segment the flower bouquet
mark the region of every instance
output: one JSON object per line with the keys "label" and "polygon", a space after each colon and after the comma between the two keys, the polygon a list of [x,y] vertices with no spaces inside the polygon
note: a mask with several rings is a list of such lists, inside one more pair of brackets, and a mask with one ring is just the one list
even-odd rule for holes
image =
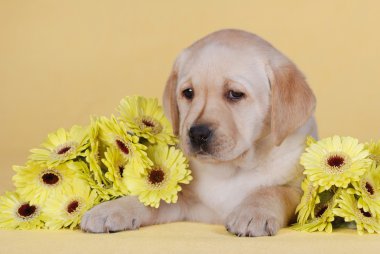
{"label": "flower bouquet", "polygon": [[313,138],[308,138],[306,152],[301,156],[300,163],[305,169],[304,173],[306,176],[302,184],[303,195],[301,201],[296,210],[298,214],[297,222],[292,229],[311,232],[316,231],[322,231],[331,232],[334,227],[343,227],[347,222],[355,225],[359,234],[366,232],[371,233],[380,233],[380,142],[374,143],[360,144],[357,139],[350,137],[344,137],[334,136],[316,142]]}
{"label": "flower bouquet", "polygon": [[144,205],[157,208],[162,200],[168,203],[175,203],[181,190],[181,184],[188,184],[192,178],[188,163],[182,152],[176,148],[177,140],[173,133],[172,128],[157,100],[136,96],[123,98],[118,109],[119,115],[109,117],[93,117],[88,127],[74,126],[68,131],[60,129],[53,133],[49,134],[47,140],[38,148],[31,150],[31,154],[25,165],[12,167],[17,172],[12,179],[16,188],[16,192],[8,192],[0,198],[0,228],[13,229],[35,229],[42,228],[53,229],[68,228],[72,229],[77,228],[84,213],[98,203],[124,196],[132,195],[137,196]]}

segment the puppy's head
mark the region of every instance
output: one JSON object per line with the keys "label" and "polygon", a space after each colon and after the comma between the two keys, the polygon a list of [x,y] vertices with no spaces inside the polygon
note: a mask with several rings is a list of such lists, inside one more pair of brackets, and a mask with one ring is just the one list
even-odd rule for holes
{"label": "puppy's head", "polygon": [[315,99],[303,76],[293,63],[268,43],[255,35],[237,30],[223,30],[214,33],[196,42],[180,54],[175,63],[166,85],[163,99],[165,111],[172,123],[175,133],[180,136],[181,146],[187,155],[207,160],[226,161],[234,160],[250,149],[254,148],[256,141],[269,135],[275,145],[280,145],[285,138],[305,123],[313,112],[315,105]]}

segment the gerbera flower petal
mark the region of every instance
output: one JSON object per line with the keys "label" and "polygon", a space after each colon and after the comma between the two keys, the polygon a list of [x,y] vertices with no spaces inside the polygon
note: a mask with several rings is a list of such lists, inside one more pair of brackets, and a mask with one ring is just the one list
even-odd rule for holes
{"label": "gerbera flower petal", "polygon": [[41,206],[37,205],[33,205],[29,202],[24,199],[20,198],[18,194],[14,192],[7,192],[5,195],[0,197],[0,228],[5,229],[39,229],[44,227],[43,217],[41,214]]}
{"label": "gerbera flower petal", "polygon": [[112,183],[103,184],[99,184],[95,179],[94,177],[94,173],[90,170],[88,164],[82,161],[79,161],[74,164],[74,163],[70,165],[73,170],[77,172],[81,172],[81,174],[77,177],[83,180],[86,184],[90,186],[90,188],[96,192],[100,199],[100,201],[107,201],[119,197],[123,194],[121,193],[115,189],[113,187]]}
{"label": "gerbera flower petal", "polygon": [[333,209],[334,214],[343,218],[347,222],[353,221],[356,223],[358,234],[362,234],[366,231],[370,233],[374,233],[375,232],[380,233],[380,224],[378,219],[377,219],[369,212],[364,211],[363,209],[358,207],[358,203],[354,196],[346,191],[342,191],[339,199],[337,200],[338,206],[337,208]]}
{"label": "gerbera flower petal", "polygon": [[353,189],[349,188],[348,192],[352,194],[356,194],[358,198],[357,203],[358,201],[358,207],[363,209],[365,212],[369,212],[375,217],[380,218],[380,166],[377,167],[375,161],[372,165],[361,178],[358,182],[352,182]]}
{"label": "gerbera flower petal", "polygon": [[90,146],[88,150],[87,148],[86,155],[86,162],[88,163],[90,171],[91,171],[94,179],[97,184],[101,186],[105,186],[109,184],[109,182],[105,176],[101,164],[101,150],[100,152],[101,147],[100,136],[99,138],[100,132],[99,119],[97,118],[92,118],[91,120],[89,135],[89,140]]}
{"label": "gerbera flower petal", "polygon": [[56,195],[54,198],[48,200],[45,207],[44,212],[46,218],[46,227],[50,229],[54,229],[67,228],[73,229],[78,226],[82,217],[84,213],[98,203],[99,199],[95,191],[90,189],[88,185],[83,185],[82,181],[79,182],[75,181],[72,186],[67,192]]}
{"label": "gerbera flower petal", "polygon": [[303,191],[303,195],[300,202],[297,207],[296,209],[296,213],[298,213],[297,222],[302,225],[303,224],[310,218],[311,214],[314,214],[314,210],[316,205],[320,202],[318,195],[318,187],[315,187],[313,183],[307,178],[305,178],[302,183],[301,187]]}
{"label": "gerbera flower petal", "polygon": [[74,162],[66,162],[54,167],[50,167],[45,164],[31,161],[25,166],[14,166],[13,168],[16,172],[12,179],[20,196],[28,200],[33,204],[43,204],[49,196],[54,196],[58,193],[64,192],[71,184],[71,183],[77,176],[77,172],[71,169],[70,164]]}
{"label": "gerbera flower petal", "polygon": [[308,148],[311,144],[313,144],[317,142],[312,136],[307,136],[305,143]]}
{"label": "gerbera flower petal", "polygon": [[120,195],[125,195],[129,194],[126,181],[126,171],[134,170],[132,161],[129,161],[121,154],[119,150],[114,147],[109,147],[105,153],[105,158],[101,160],[107,168],[107,172],[106,172],[105,176],[113,185],[113,189],[120,192]]}
{"label": "gerbera flower petal", "polygon": [[369,157],[376,162],[376,165],[380,166],[380,141],[376,142],[372,141],[367,143],[366,142],[365,147],[368,151],[369,149],[370,155]]}
{"label": "gerbera flower petal", "polygon": [[144,173],[140,174],[132,170],[126,171],[126,183],[131,195],[137,195],[143,204],[158,208],[161,200],[163,200],[168,203],[173,203],[177,201],[177,193],[181,190],[180,183],[184,183],[186,184],[190,182],[192,178],[190,174],[190,170],[188,168],[188,163],[185,159],[181,151],[173,147],[169,147],[166,145],[159,144],[148,148],[147,152],[149,157],[153,162],[153,166],[147,169]]}
{"label": "gerbera flower petal", "polygon": [[337,199],[340,195],[340,191],[333,193],[329,191],[326,191],[319,194],[318,198],[318,202],[313,209],[313,211],[306,221],[301,221],[291,227],[294,229],[300,231],[312,232],[317,231],[324,231],[329,233],[332,232],[332,223],[334,220],[334,215],[333,210],[337,204]]}
{"label": "gerbera flower petal", "polygon": [[168,120],[165,116],[162,107],[158,103],[158,99],[148,99],[143,97],[137,96],[131,97],[126,97],[120,102],[119,111],[121,116],[120,118],[135,134],[144,138],[153,144],[158,142],[168,144],[175,144],[176,140],[171,126]]}
{"label": "gerbera flower petal", "polygon": [[322,190],[326,190],[333,186],[346,188],[350,181],[357,181],[364,173],[372,161],[368,158],[369,154],[362,144],[359,144],[357,140],[350,137],[344,137],[334,136],[334,137],[321,140],[309,146],[301,157],[300,162],[305,168],[304,174],[308,175],[311,181],[313,181],[315,185],[321,185]]}
{"label": "gerbera flower petal", "polygon": [[59,129],[54,133],[49,134],[47,140],[42,144],[42,148],[32,149],[31,152],[32,153],[29,158],[34,161],[42,162],[50,166],[54,166],[67,161],[74,159],[79,156],[85,157],[85,151],[89,145],[88,140],[88,129],[78,126],[73,126],[68,133],[63,128]]}
{"label": "gerbera flower petal", "polygon": [[123,123],[117,121],[115,117],[111,117],[111,119],[103,117],[100,122],[101,132],[101,138],[107,145],[115,148],[122,154],[125,159],[137,172],[141,173],[148,167],[152,165],[151,161],[148,157],[145,151],[147,149],[146,146],[139,143],[139,139],[137,136],[129,134]]}

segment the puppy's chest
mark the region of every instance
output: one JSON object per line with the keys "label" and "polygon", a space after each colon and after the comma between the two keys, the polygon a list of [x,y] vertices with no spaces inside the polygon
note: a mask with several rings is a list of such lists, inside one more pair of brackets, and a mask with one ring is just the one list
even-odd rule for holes
{"label": "puppy's chest", "polygon": [[196,180],[194,183],[193,189],[199,200],[206,206],[211,209],[222,218],[226,217],[232,210],[236,207],[251,193],[260,186],[260,181],[255,180],[255,172],[247,172],[231,173],[231,170],[217,169],[208,168],[207,170],[200,172],[196,172]]}

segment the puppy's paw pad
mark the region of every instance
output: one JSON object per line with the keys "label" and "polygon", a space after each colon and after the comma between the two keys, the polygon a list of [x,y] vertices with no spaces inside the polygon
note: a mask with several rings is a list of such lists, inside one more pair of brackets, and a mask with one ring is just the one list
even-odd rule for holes
{"label": "puppy's paw pad", "polygon": [[82,218],[81,225],[81,229],[86,232],[99,233],[106,233],[137,229],[140,227],[140,221],[138,216],[130,211],[122,209],[123,208],[102,206],[101,204],[86,212]]}
{"label": "puppy's paw pad", "polygon": [[226,223],[226,227],[227,231],[240,237],[243,236],[249,237],[264,236],[272,236],[276,234],[280,228],[280,223],[277,218],[268,214],[264,213],[248,211],[237,211],[228,216]]}

